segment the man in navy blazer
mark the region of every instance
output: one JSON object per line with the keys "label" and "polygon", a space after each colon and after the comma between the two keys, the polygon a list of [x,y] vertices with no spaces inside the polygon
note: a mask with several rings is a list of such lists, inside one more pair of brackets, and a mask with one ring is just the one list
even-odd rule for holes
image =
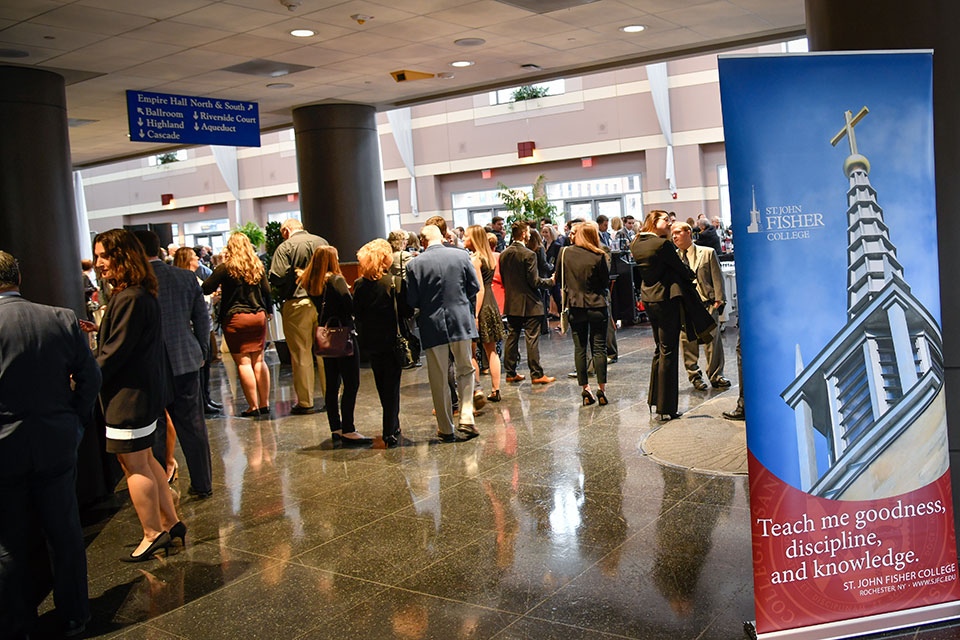
{"label": "man in navy blazer", "polygon": [[[207,357],[209,348],[210,319],[197,278],[192,271],[169,266],[159,259],[160,240],[154,231],[136,231],[135,234],[143,245],[158,281],[158,299],[161,309],[161,329],[165,348],[173,375],[174,397],[166,409],[172,421],[186,461],[190,477],[189,494],[203,498],[212,495],[212,471],[211,456],[200,385],[200,370]],[[159,428],[153,446],[154,455],[163,466],[166,462],[166,447],[165,428]],[[166,425],[166,417],[161,414],[159,425]]]}
{"label": "man in navy blazer", "polygon": [[76,497],[77,448],[82,437],[82,419],[91,414],[101,383],[101,374],[73,311],[29,302],[19,296],[20,272],[14,257],[0,250],[0,637],[20,637],[28,634],[36,615],[36,602],[30,599],[30,550],[34,542],[32,521],[38,519],[52,553],[55,603],[66,636],[81,634],[90,616],[88,598],[86,557]]}
{"label": "man in navy blazer", "polygon": [[[478,337],[474,313],[476,295],[481,289],[468,253],[462,250],[444,246],[440,229],[434,225],[426,225],[421,231],[421,237],[426,239],[427,245],[423,252],[407,264],[406,275],[408,298],[411,307],[419,310],[418,322],[423,348],[426,354],[428,373],[440,440],[445,443],[478,436],[475,425],[473,400],[474,386],[473,367],[471,361],[472,341]],[[454,430],[450,390],[447,382],[447,373],[451,353],[455,364],[460,408],[458,431],[463,435],[459,439]]]}

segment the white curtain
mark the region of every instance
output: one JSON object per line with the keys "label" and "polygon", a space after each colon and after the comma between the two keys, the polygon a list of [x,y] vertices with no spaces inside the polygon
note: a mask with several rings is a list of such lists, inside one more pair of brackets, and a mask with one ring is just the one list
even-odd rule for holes
{"label": "white curtain", "polygon": [[410,201],[412,214],[417,217],[419,211],[416,184],[413,142],[411,109],[406,107],[386,112],[398,148],[403,162],[411,177]]}
{"label": "white curtain", "polygon": [[665,178],[672,194],[676,194],[676,179],[670,110],[667,69],[666,63],[659,63],[645,66],[652,96],[659,124],[667,143]]}
{"label": "white curtain", "polygon": [[237,148],[233,146],[210,146],[213,153],[216,163],[224,180],[235,199],[235,225],[239,227],[241,223],[240,216],[240,195],[239,172]]}
{"label": "white curtain", "polygon": [[92,260],[93,256],[91,244],[90,229],[85,200],[84,188],[80,171],[73,171],[73,178],[74,194],[78,233],[78,240],[81,259],[87,259]]}

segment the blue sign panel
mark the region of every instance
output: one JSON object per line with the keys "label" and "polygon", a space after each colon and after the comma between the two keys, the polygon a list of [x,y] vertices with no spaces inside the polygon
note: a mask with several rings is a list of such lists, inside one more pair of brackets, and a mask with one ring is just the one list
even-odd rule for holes
{"label": "blue sign panel", "polygon": [[260,129],[258,103],[127,90],[127,98],[130,141],[177,144],[202,144],[232,146],[260,146]]}

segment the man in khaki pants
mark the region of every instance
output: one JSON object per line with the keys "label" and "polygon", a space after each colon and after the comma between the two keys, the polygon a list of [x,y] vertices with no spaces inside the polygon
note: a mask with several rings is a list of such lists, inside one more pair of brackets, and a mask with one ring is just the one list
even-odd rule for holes
{"label": "man in khaki pants", "polygon": [[322,394],[325,389],[325,380],[322,359],[314,357],[312,350],[315,330],[317,326],[317,311],[304,289],[297,284],[297,279],[309,262],[316,248],[328,244],[325,240],[304,230],[301,222],[295,219],[288,219],[282,225],[283,242],[277,247],[272,260],[269,278],[272,286],[276,288],[284,301],[281,309],[283,329],[292,360],[294,387],[298,402],[290,413],[298,415],[314,414],[315,362],[319,370]]}

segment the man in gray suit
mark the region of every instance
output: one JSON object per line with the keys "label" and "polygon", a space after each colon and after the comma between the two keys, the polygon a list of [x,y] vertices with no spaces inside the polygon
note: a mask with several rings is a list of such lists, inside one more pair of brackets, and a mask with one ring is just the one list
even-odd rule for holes
{"label": "man in gray suit", "polygon": [[66,636],[80,635],[89,619],[86,558],[76,496],[77,448],[81,440],[83,419],[91,414],[102,377],[73,311],[29,302],[19,296],[20,272],[14,257],[0,250],[0,637],[26,637],[37,614],[29,586],[31,546],[35,543],[32,522],[38,519],[52,553],[55,603]]}
{"label": "man in gray suit", "polygon": [[[696,273],[696,283],[697,291],[703,304],[718,326],[713,341],[704,345],[704,350],[707,361],[707,377],[714,388],[728,388],[732,384],[723,376],[724,358],[722,342],[722,335],[719,329],[719,314],[726,303],[722,272],[715,250],[709,247],[693,244],[692,239],[692,228],[686,222],[677,222],[671,226],[671,235],[682,261]],[[687,332],[681,332],[681,341],[685,368],[689,379],[697,390],[704,391],[708,388],[698,364],[699,356],[699,343],[688,339]]]}
{"label": "man in gray suit", "polygon": [[[427,245],[423,252],[406,265],[406,280],[409,305],[419,311],[418,321],[423,349],[426,353],[428,373],[438,430],[438,438],[443,442],[453,442],[478,435],[474,420],[474,370],[471,362],[472,342],[478,335],[474,313],[475,302],[480,286],[468,253],[460,249],[443,246],[443,235],[436,225],[426,225],[420,232]],[[460,439],[454,431],[450,389],[447,382],[447,375],[451,354],[455,363],[460,409],[458,431],[463,435]]]}
{"label": "man in gray suit", "polygon": [[[173,375],[174,398],[167,408],[186,460],[190,478],[189,494],[201,498],[211,497],[212,493],[212,470],[210,449],[200,386],[200,369],[205,361],[209,347],[210,320],[199,284],[193,272],[166,265],[159,257],[160,243],[157,234],[151,231],[136,231],[135,234],[143,245],[158,281],[158,299],[161,309],[161,327],[164,345]],[[166,459],[165,428],[157,430],[153,446],[154,455],[163,466]],[[160,416],[160,425],[166,424],[165,416]]]}
{"label": "man in gray suit", "polygon": [[529,226],[524,222],[515,222],[511,230],[511,244],[500,254],[499,263],[501,277],[504,289],[504,303],[503,312],[507,319],[509,328],[504,346],[504,365],[507,382],[519,382],[525,378],[516,372],[519,359],[519,336],[522,330],[525,336],[528,364],[533,384],[545,384],[555,381],[555,377],[546,376],[540,364],[539,353],[539,335],[544,311],[542,299],[538,289],[552,287],[554,280],[539,278],[536,254],[525,246],[529,235]]}

